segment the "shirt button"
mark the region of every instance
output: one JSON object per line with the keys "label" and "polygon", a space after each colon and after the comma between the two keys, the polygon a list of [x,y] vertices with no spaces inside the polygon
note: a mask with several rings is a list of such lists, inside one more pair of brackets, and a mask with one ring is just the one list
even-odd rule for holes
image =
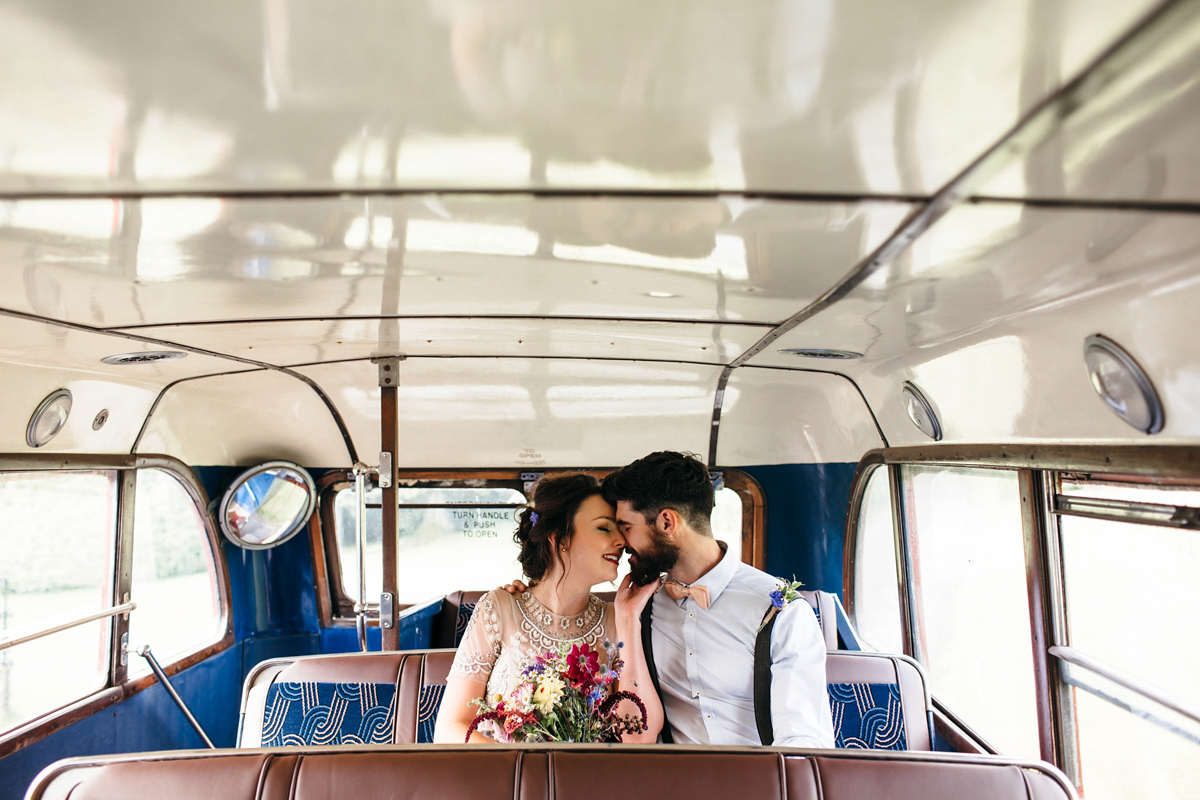
{"label": "shirt button", "polygon": [[689,651],[687,655],[690,657],[694,656],[694,653],[691,651]]}
{"label": "shirt button", "polygon": [[693,617],[696,615],[692,612],[689,612],[689,617]]}
{"label": "shirt button", "polygon": [[712,718],[712,714],[706,714],[706,718],[710,719]]}

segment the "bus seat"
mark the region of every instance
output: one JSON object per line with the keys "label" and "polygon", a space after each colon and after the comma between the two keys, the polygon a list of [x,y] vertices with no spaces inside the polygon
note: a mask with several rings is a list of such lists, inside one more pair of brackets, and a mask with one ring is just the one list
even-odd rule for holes
{"label": "bus seat", "polygon": [[458,746],[228,751],[181,751],[72,758],[48,766],[32,783],[25,800],[205,800],[332,800],[351,797],[357,800],[476,800],[480,798],[601,798],[627,790],[637,794],[679,796],[711,800],[737,794],[781,800],[860,800],[885,796],[891,800],[934,800],[969,797],[973,800],[1076,800],[1075,792],[1061,773],[1045,763],[955,754],[669,746],[646,746],[615,749],[610,746],[542,745],[472,747]]}
{"label": "bus seat", "polygon": [[425,650],[384,653],[352,653],[275,659],[258,664],[247,677],[243,690],[238,747],[410,743],[430,742],[448,671],[454,656],[454,650]]}
{"label": "bus seat", "polygon": [[837,617],[834,601],[834,596],[827,592],[819,591],[801,591],[797,593],[806,600],[812,608],[822,632],[827,650],[838,650]]}
{"label": "bus seat", "polygon": [[[239,747],[287,745],[421,743],[430,742],[455,650],[444,649],[385,653],[352,653],[277,659],[261,663],[249,675],[244,689]],[[930,703],[924,675],[918,663],[902,655],[847,651],[829,651],[826,658],[827,686],[834,724],[836,748],[931,751]]]}
{"label": "bus seat", "polygon": [[932,750],[932,736],[930,728],[931,704],[924,674],[919,664],[907,656],[857,651],[829,651],[826,657],[826,676],[835,733],[835,746],[839,748],[899,750]]}
{"label": "bus seat", "polygon": [[438,648],[456,648],[460,643],[468,622],[478,601],[487,592],[483,591],[469,591],[459,590],[446,595],[440,612],[434,618],[433,645]]}

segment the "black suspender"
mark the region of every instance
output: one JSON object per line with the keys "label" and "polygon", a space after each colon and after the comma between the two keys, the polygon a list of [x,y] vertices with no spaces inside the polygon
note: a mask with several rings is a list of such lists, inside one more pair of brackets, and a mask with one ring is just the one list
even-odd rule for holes
{"label": "black suspender", "polygon": [[773,730],[771,714],[771,633],[777,617],[777,609],[772,605],[764,615],[763,622],[756,636],[754,654],[753,679],[753,695],[756,723],[762,745],[771,745],[773,741]]}
{"label": "black suspender", "polygon": [[[776,619],[776,609],[773,605],[766,612],[755,640],[753,674],[753,699],[757,727],[762,744],[769,745],[773,743],[773,728],[771,720],[771,656],[770,652],[771,632]],[[652,609],[654,597],[647,602],[641,614],[641,634],[644,654],[655,691],[662,697],[658,673],[653,656],[652,633]],[[661,738],[663,743],[674,743],[664,704]]]}
{"label": "black suspender", "polygon": [[[654,600],[653,595],[647,602],[641,614],[641,635],[644,655],[646,659],[649,673],[654,689],[658,694],[661,702],[662,693],[659,682],[659,678],[653,655],[652,634],[652,608]],[[666,716],[665,703],[663,709],[663,725],[660,735],[662,743],[674,743],[669,722]]]}

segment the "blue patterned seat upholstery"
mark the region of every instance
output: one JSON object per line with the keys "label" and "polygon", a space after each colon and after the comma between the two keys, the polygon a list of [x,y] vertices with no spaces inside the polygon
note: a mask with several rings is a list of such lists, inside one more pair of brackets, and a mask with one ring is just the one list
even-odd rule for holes
{"label": "blue patterned seat upholstery", "polygon": [[932,739],[929,723],[930,702],[923,673],[915,661],[900,655],[850,651],[830,651],[826,658],[827,687],[833,720],[835,747],[855,749],[932,750]]}
{"label": "blue patterned seat upholstery", "polygon": [[432,743],[437,717],[446,687],[445,684],[434,684],[421,687],[419,698],[417,718],[417,743]]}
{"label": "blue patterned seat upholstery", "polygon": [[904,726],[904,716],[898,685],[894,684],[827,684],[831,708],[836,748],[904,750],[908,749]]}
{"label": "blue patterned seat upholstery", "polygon": [[454,641],[454,647],[457,648],[460,644],[476,605],[476,602],[462,602],[458,607],[456,619]]}
{"label": "blue patterned seat upholstery", "polygon": [[271,684],[267,692],[262,733],[262,747],[285,746],[367,744],[391,743],[395,716],[396,685],[392,684],[359,683],[281,682]]}

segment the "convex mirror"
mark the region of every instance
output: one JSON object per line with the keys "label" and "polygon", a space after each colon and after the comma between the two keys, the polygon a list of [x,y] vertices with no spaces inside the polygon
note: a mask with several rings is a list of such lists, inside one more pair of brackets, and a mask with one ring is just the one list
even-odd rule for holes
{"label": "convex mirror", "polygon": [[273,461],[260,464],[238,476],[223,496],[218,513],[219,524],[226,537],[239,546],[250,549],[266,549],[282,543],[290,538],[304,526],[315,508],[316,490],[313,480],[304,469],[294,463],[283,461]]}

